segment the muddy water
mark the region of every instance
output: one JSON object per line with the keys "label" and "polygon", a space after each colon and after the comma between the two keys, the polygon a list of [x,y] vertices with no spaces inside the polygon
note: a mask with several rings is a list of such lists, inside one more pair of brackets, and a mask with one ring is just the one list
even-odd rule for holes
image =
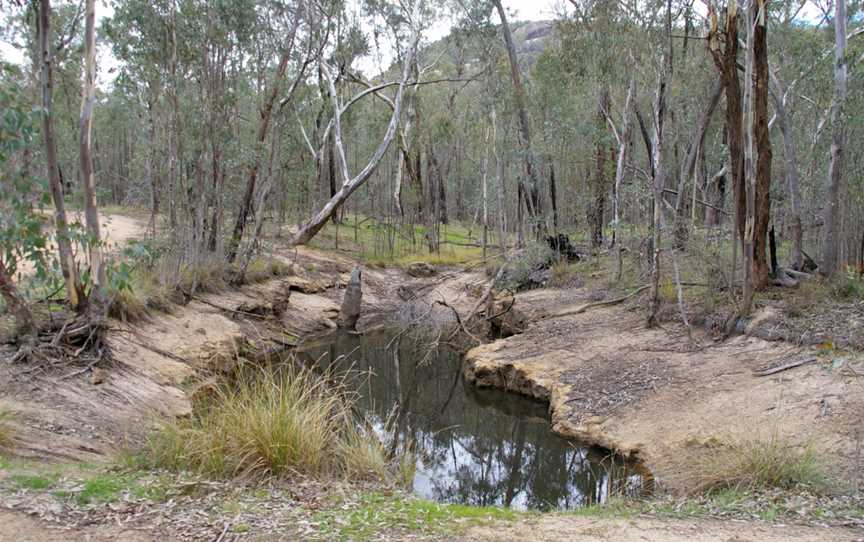
{"label": "muddy water", "polygon": [[400,443],[412,442],[418,459],[412,488],[420,496],[442,502],[482,506],[495,505],[520,509],[563,510],[604,502],[610,495],[643,494],[648,484],[637,466],[623,462],[602,451],[585,447],[554,435],[550,430],[546,404],[508,393],[474,387],[463,380],[461,370],[461,354],[445,347],[431,348],[428,341],[381,332],[360,336],[336,334],[303,347],[297,355],[303,363],[340,372],[348,371],[348,382],[359,394],[358,407],[376,429],[383,434],[389,418],[391,430]]}

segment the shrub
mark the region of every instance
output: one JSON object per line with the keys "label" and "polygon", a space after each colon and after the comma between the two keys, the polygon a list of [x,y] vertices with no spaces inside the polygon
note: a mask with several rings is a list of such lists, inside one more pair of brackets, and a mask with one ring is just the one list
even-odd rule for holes
{"label": "shrub", "polygon": [[218,384],[204,405],[191,418],[161,421],[146,444],[145,463],[221,477],[246,476],[278,476],[296,472],[314,476],[339,474],[359,478],[384,478],[388,471],[384,448],[374,435],[359,431],[352,411],[353,399],[344,388],[308,371],[294,368],[274,369],[252,369],[248,367],[240,370],[234,381]]}
{"label": "shrub", "polygon": [[555,256],[554,251],[545,244],[537,243],[531,243],[522,250],[508,259],[507,268],[502,279],[502,286],[515,290],[530,282],[529,278],[531,274],[540,269],[547,268],[554,260]]}
{"label": "shrub", "polygon": [[811,443],[803,447],[798,446],[774,433],[767,439],[757,438],[733,441],[726,443],[715,442],[706,452],[698,463],[699,472],[697,476],[701,487],[708,490],[719,489],[764,489],[771,488],[788,489],[805,488],[817,492],[825,489],[828,483],[826,468],[814,447]]}

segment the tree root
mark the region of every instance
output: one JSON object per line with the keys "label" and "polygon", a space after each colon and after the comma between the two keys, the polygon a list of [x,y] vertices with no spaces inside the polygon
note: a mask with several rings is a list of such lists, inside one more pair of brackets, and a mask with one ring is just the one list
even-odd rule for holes
{"label": "tree root", "polygon": [[59,327],[56,321],[42,328],[34,335],[27,338],[19,338],[18,350],[9,362],[32,365],[30,371],[42,368],[48,369],[61,367],[66,368],[77,365],[84,365],[83,369],[64,375],[63,380],[88,372],[101,363],[110,358],[110,352],[103,340],[105,329],[104,322],[93,322],[88,314],[79,314],[66,319]]}

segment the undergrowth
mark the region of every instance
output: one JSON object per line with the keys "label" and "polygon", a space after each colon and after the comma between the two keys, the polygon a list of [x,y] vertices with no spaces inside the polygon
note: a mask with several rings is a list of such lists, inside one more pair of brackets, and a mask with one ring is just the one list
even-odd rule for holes
{"label": "undergrowth", "polygon": [[[183,301],[184,297],[194,293],[199,294],[214,293],[226,290],[239,275],[237,266],[227,264],[220,259],[183,266],[173,280],[169,261],[161,258],[157,261],[131,267],[123,282],[114,285],[110,293],[109,315],[114,318],[131,322],[143,319],[152,311],[169,313],[173,305]],[[277,258],[259,257],[251,261],[245,271],[241,284],[250,284],[263,282],[274,278],[291,274],[292,270],[288,263]]]}
{"label": "undergrowth", "polygon": [[11,423],[12,415],[11,411],[0,404],[0,452],[9,450],[14,443],[14,428]]}
{"label": "undergrowth", "polygon": [[706,451],[696,463],[697,472],[695,476],[703,490],[711,491],[722,489],[749,490],[754,489],[780,489],[784,490],[803,489],[818,493],[827,489],[830,483],[827,467],[811,442],[801,447],[775,433],[766,438],[737,439],[724,442],[712,442]]}
{"label": "undergrowth", "polygon": [[375,435],[358,429],[352,410],[353,398],[342,385],[329,382],[322,377],[305,370],[287,367],[282,369],[243,369],[235,380],[217,385],[206,404],[189,418],[160,421],[145,447],[144,460],[147,464],[226,478],[240,476],[257,477],[289,475],[294,472],[312,476],[342,475],[349,478],[382,480],[389,477],[389,464],[384,448]]}

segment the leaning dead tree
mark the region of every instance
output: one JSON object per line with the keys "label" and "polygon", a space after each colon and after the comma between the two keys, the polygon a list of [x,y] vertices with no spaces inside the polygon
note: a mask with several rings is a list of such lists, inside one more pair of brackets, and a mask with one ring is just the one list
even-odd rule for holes
{"label": "leaning dead tree", "polygon": [[[326,223],[348,198],[370,178],[377,168],[397,133],[405,89],[408,82],[421,33],[418,10],[416,6],[412,18],[413,32],[403,66],[402,74],[393,103],[393,112],[383,139],[365,167],[354,177],[350,176],[342,134],[341,118],[349,106],[356,101],[356,97],[346,104],[342,104],[335,86],[337,74],[333,67],[323,65],[322,70],[328,81],[334,114],[332,125],[334,141],[337,153],[340,176],[343,182],[341,187],[319,211],[297,231],[291,240],[291,244],[296,245],[306,244],[324,227]],[[374,89],[366,89],[362,94],[373,93]]]}

